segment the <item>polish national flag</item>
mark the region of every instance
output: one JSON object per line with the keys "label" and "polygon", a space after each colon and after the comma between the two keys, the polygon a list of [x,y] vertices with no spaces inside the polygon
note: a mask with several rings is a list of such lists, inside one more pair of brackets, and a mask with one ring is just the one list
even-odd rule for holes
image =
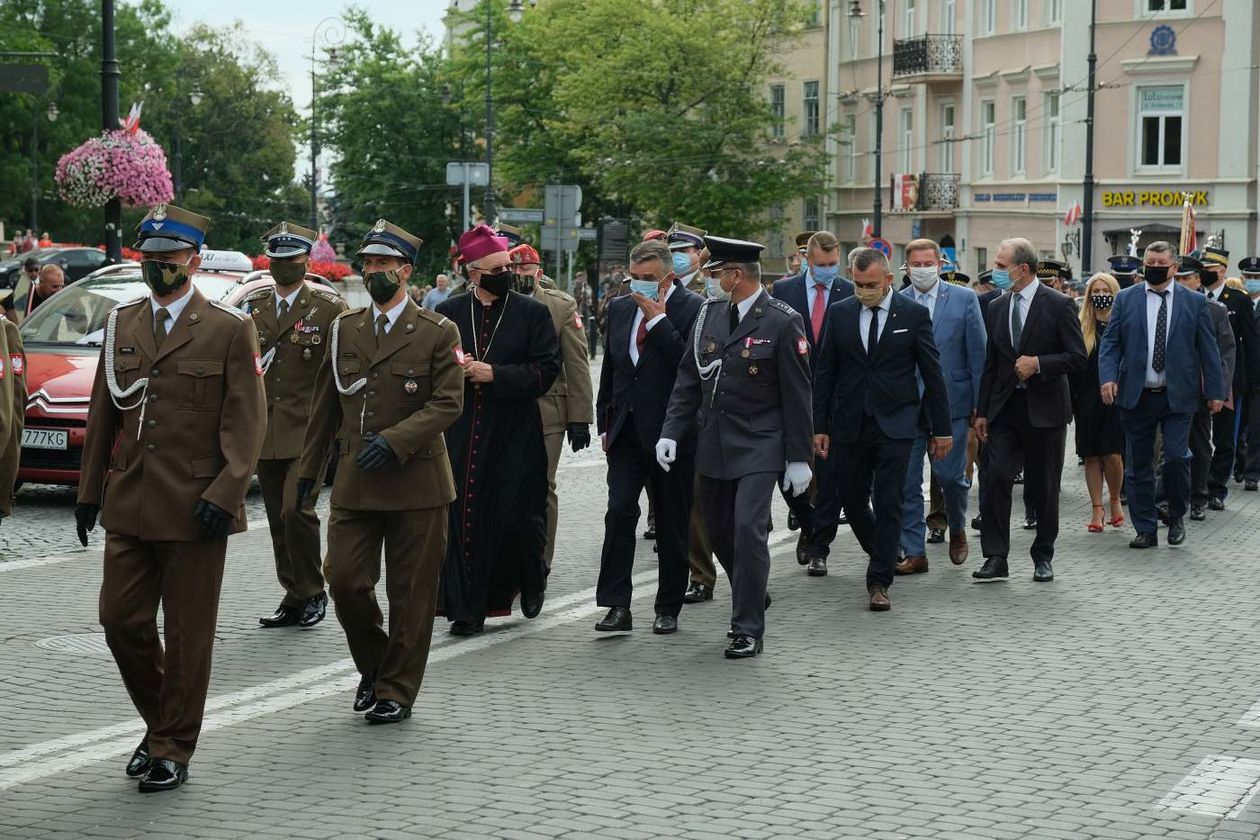
{"label": "polish national flag", "polygon": [[1074,201],[1071,207],[1069,207],[1064,216],[1064,226],[1071,227],[1079,223],[1083,212],[1083,209],[1078,201]]}

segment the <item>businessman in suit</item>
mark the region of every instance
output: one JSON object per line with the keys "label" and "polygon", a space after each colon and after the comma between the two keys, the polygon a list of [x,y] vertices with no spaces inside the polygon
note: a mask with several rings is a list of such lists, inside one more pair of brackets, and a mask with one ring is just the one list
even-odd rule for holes
{"label": "businessman in suit", "polygon": [[870,558],[866,576],[870,610],[883,612],[891,607],[888,593],[895,571],[903,510],[903,496],[911,450],[921,433],[920,421],[926,413],[932,434],[928,447],[935,460],[948,457],[953,445],[949,401],[933,336],[931,315],[926,308],[892,291],[894,278],[887,260],[877,249],[860,249],[850,260],[855,296],[830,307],[815,376],[814,403],[815,455],[828,462],[855,535]]}
{"label": "businessman in suit", "polygon": [[1023,461],[1026,491],[1036,500],[1038,520],[1031,553],[1034,564],[1034,581],[1046,582],[1054,580],[1052,562],[1059,526],[1059,495],[1067,425],[1072,417],[1068,375],[1086,366],[1087,358],[1077,308],[1070,298],[1040,283],[1036,276],[1037,254],[1029,240],[1017,237],[1002,242],[994,261],[992,280],[996,287],[1010,291],[988,305],[986,357],[974,427],[988,450],[981,478],[986,488],[981,511],[983,521],[982,548],[986,561],[972,576],[983,581],[1008,577],[1011,498],[1017,464]]}
{"label": "businessman in suit", "polygon": [[1158,545],[1153,473],[1156,428],[1162,431],[1164,459],[1162,475],[1169,516],[1168,545],[1179,545],[1186,539],[1183,519],[1188,505],[1191,456],[1188,439],[1193,416],[1201,400],[1206,399],[1209,411],[1216,413],[1222,409],[1227,392],[1215,330],[1205,297],[1171,282],[1177,263],[1170,244],[1159,240],[1148,245],[1143,258],[1145,282],[1120,291],[1116,298],[1108,326],[1102,337],[1098,356],[1102,402],[1119,404],[1126,437],[1125,479],[1131,516],[1137,533],[1129,546],[1140,550]]}
{"label": "businessman in suit", "polygon": [[631,294],[616,299],[609,305],[605,347],[596,407],[597,426],[607,459],[609,498],[596,601],[610,611],[595,627],[601,631],[630,631],[631,582],[641,491],[651,485],[656,503],[656,526],[659,572],[653,633],[666,634],[676,632],[688,575],[688,530],[693,489],[695,438],[680,440],[673,469],[667,472],[656,463],[655,451],[685,345],[703,300],[676,280],[669,247],[662,241],[645,241],[635,246],[630,255]]}
{"label": "businessman in suit", "polygon": [[[825,333],[826,314],[830,306],[853,295],[853,284],[840,275],[841,255],[837,238],[827,230],[812,233],[805,245],[805,271],[798,276],[781,279],[774,284],[771,296],[789,305],[802,317],[808,342],[811,380],[816,371],[815,359]],[[784,491],[784,497],[802,529],[797,548],[797,561],[806,566],[809,576],[821,577],[827,575],[827,558],[838,527],[841,509],[839,491],[825,461],[815,462],[812,502],[810,493],[796,497]]]}
{"label": "businessman in suit", "polygon": [[[966,534],[966,515],[969,487],[966,472],[968,434],[978,401],[985,356],[986,334],[977,297],[972,290],[942,281],[939,245],[930,239],[917,239],[906,245],[906,258],[911,285],[900,293],[928,310],[949,402],[953,444],[949,456],[932,462],[932,473],[941,487],[950,535],[949,558],[956,565],[962,564],[970,554]],[[930,442],[925,430],[917,435],[912,446],[904,491],[905,496],[900,544],[903,559],[896,567],[896,574],[915,574],[928,572],[925,537],[926,529],[922,489],[923,460]]]}

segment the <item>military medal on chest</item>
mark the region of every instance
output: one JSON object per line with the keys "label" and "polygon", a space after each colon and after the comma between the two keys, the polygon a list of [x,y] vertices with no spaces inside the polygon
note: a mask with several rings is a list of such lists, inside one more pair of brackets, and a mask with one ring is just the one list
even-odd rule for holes
{"label": "military medal on chest", "polygon": [[416,381],[412,379],[409,379],[404,382],[404,389],[407,394],[415,394],[418,389],[418,385]]}

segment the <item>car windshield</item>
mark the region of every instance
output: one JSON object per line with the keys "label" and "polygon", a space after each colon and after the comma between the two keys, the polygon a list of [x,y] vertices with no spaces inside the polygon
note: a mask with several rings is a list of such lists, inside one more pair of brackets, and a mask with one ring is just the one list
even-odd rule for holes
{"label": "car windshield", "polygon": [[[120,276],[108,276],[81,281],[65,288],[42,304],[22,323],[21,332],[24,343],[96,346],[101,344],[108,314],[115,305],[149,295],[143,279],[133,274]],[[198,274],[193,277],[193,284],[210,300],[222,300],[238,283],[239,278],[231,275]]]}

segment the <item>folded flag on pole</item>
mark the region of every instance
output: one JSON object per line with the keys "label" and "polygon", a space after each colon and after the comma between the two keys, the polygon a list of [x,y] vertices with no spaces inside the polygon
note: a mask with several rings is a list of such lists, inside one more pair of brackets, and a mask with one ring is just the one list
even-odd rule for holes
{"label": "folded flag on pole", "polygon": [[1071,227],[1079,223],[1083,212],[1083,209],[1078,201],[1074,201],[1072,205],[1066,211],[1064,217],[1064,226]]}
{"label": "folded flag on pole", "polygon": [[122,128],[132,135],[136,134],[139,129],[143,102],[139,102],[132,105],[128,115],[123,122]]}

